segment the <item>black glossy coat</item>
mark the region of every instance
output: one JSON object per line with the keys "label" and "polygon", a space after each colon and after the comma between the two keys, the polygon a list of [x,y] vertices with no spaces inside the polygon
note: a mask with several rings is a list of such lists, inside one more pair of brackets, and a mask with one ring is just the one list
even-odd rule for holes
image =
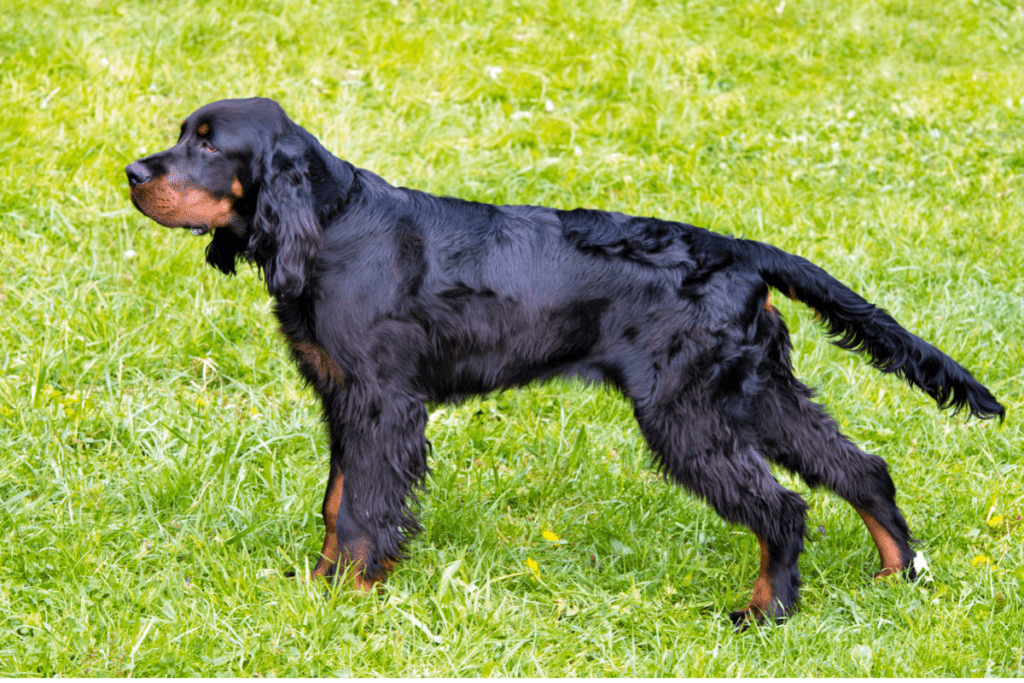
{"label": "black glossy coat", "polygon": [[966,370],[811,263],[765,244],[723,236],[685,224],[605,212],[474,203],[391,186],[378,176],[334,157],[270,100],[216,101],[187,119],[178,146],[133,164],[139,176],[171,173],[222,201],[235,179],[244,186],[229,226],[216,228],[206,256],[212,265],[231,274],[239,257],[262,268],[278,317],[304,374],[320,394],[331,440],[332,478],[345,477],[334,526],[342,559],[356,560],[365,577],[378,578],[419,527],[414,514],[415,491],[427,472],[426,403],[499,390],[544,378],[571,375],[612,384],[633,402],[637,421],[661,470],[714,507],[727,520],[750,527],[767,546],[772,599],[765,613],[782,618],[797,600],[806,503],[773,479],[766,458],[799,474],[812,486],[825,485],[878,521],[897,544],[904,570],[911,567],[910,537],[884,460],[856,449],[791,372],[789,333],[768,300],[769,286],[812,306],[841,347],[866,352],[874,365],[929,393],[938,403],[982,417],[1003,416],[1003,408]]}

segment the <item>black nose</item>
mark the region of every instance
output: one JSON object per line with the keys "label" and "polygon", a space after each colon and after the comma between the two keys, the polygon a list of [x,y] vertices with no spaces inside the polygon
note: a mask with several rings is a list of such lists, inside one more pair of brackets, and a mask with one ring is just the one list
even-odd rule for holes
{"label": "black nose", "polygon": [[153,178],[149,172],[143,165],[136,161],[128,165],[125,169],[129,183],[132,187],[146,183]]}

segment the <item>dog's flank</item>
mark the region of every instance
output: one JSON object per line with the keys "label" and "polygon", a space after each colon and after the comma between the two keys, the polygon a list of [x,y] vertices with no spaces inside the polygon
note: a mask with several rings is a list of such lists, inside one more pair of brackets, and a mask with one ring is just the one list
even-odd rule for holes
{"label": "dog's flank", "polygon": [[[881,574],[914,574],[910,531],[895,501],[895,489],[884,460],[856,449],[791,371],[789,331],[768,299],[769,286],[812,307],[839,346],[865,353],[877,369],[895,373],[946,406],[980,417],[1004,416],[1003,408],[968,371],[808,261],[760,243],[723,236],[686,224],[600,211],[488,205],[393,187],[378,176],[334,157],[269,99],[215,101],[188,117],[176,146],[128,165],[134,205],[160,223],[213,231],[206,260],[224,273],[234,273],[238,258],[257,265],[276,301],[275,312],[302,373],[319,394],[329,432],[331,460],[323,507],[326,537],[313,577],[354,572],[362,589],[385,577],[417,531],[416,496],[427,474],[426,401],[449,401],[557,376],[574,376],[615,385],[629,400],[659,469],[708,503],[727,520],[748,526],[758,537],[761,561],[751,603],[730,616],[742,627],[752,620],[785,618],[797,603],[807,503],[777,483],[765,461],[770,460],[798,474],[811,486],[828,486],[857,509],[880,553]],[[193,198],[187,207],[166,205],[176,195]]]}

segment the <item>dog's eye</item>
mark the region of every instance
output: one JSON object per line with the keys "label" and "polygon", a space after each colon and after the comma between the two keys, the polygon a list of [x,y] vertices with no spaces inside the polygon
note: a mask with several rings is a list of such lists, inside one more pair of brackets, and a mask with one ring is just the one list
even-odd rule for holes
{"label": "dog's eye", "polygon": [[201,148],[205,151],[211,153],[219,151],[211,145],[208,141],[203,141],[201,144]]}

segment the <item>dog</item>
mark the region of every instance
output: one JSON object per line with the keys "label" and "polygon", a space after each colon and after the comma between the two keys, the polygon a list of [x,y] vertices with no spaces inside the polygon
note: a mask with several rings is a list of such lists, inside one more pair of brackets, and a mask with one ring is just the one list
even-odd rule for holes
{"label": "dog", "polygon": [[1003,418],[1006,410],[967,370],[807,260],[760,242],[720,235],[687,224],[594,210],[492,205],[391,186],[380,177],[332,155],[270,99],[213,101],[186,118],[173,148],[137,160],[125,167],[133,203],[142,213],[164,226],[189,228],[196,236],[212,233],[205,259],[228,275],[241,259],[257,266],[274,301],[274,312],[301,373],[321,399],[330,440],[330,470],[321,513],[327,529],[311,579],[349,574],[357,587],[367,591],[405,557],[408,543],[417,532],[416,501],[428,471],[427,402],[452,402],[557,376],[610,384],[628,398],[658,470],[710,504],[725,520],[751,528],[760,546],[760,564],[750,603],[729,615],[740,629],[753,622],[781,621],[793,612],[800,584],[798,561],[804,542],[806,502],[773,479],[767,460],[796,473],[811,487],[826,486],[851,504],[863,520],[879,552],[882,575],[915,576],[911,536],[884,459],[858,450],[792,372],[788,329],[769,299],[769,287],[811,307],[837,346],[866,354],[872,365],[926,392],[941,408],[966,409],[976,418]]}

